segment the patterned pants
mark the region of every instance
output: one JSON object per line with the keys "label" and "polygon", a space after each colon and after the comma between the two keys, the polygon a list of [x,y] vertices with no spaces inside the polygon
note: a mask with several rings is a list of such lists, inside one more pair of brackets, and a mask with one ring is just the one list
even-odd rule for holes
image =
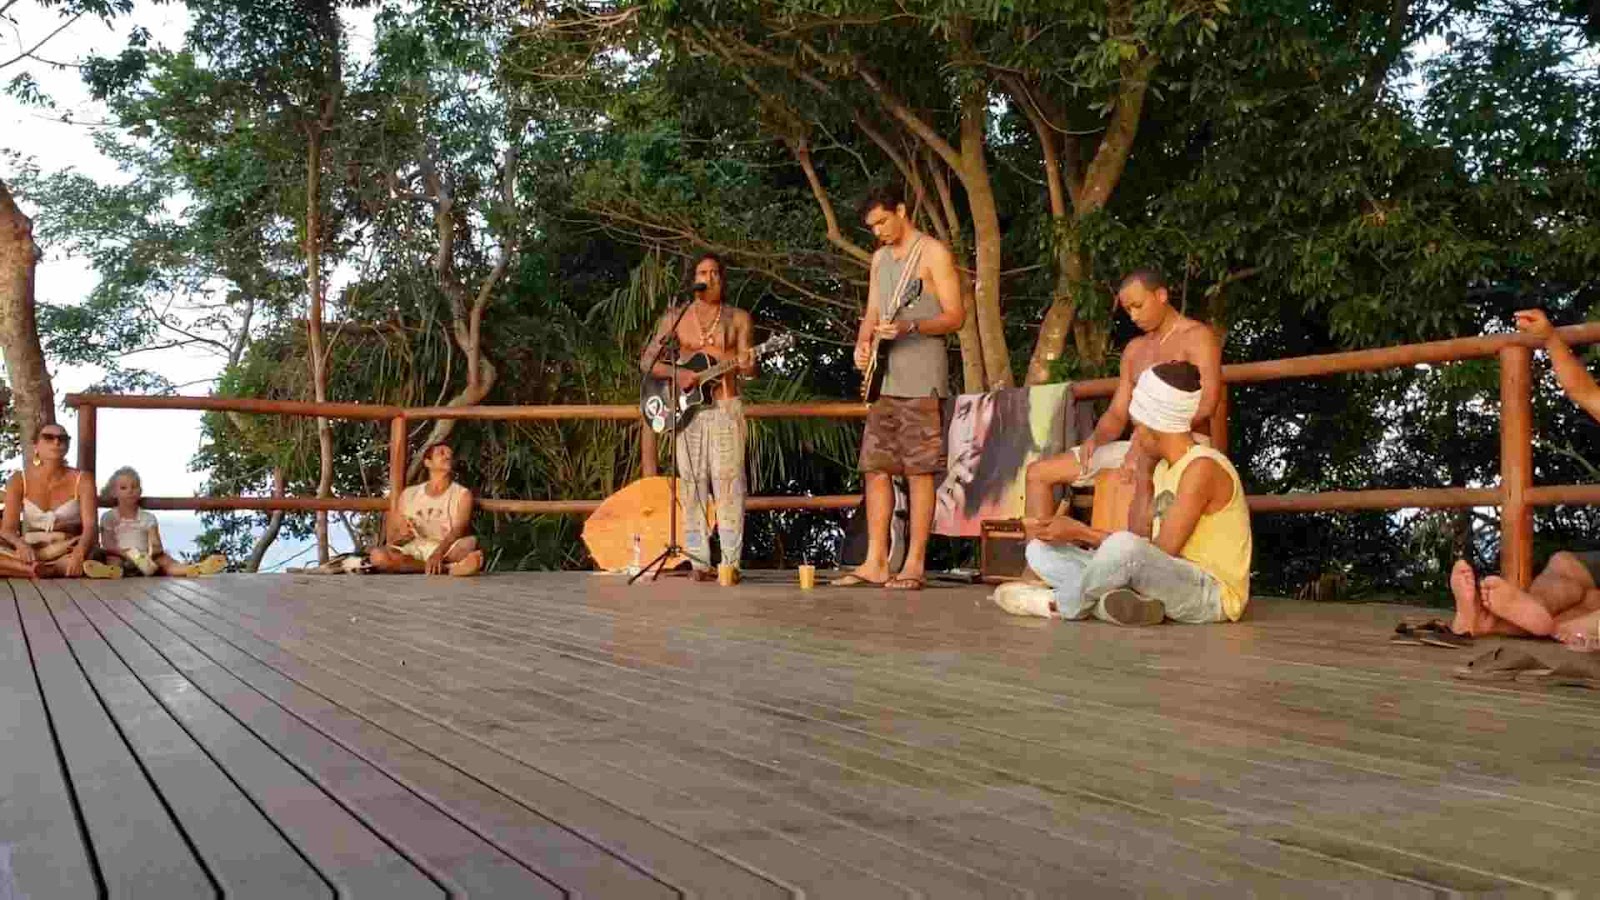
{"label": "patterned pants", "polygon": [[747,488],[745,470],[746,425],[741,398],[733,398],[702,409],[678,435],[679,499],[685,510],[685,529],[684,544],[696,568],[708,568],[711,562],[707,521],[705,511],[710,495],[715,497],[717,525],[723,561],[738,567],[742,553],[744,507]]}

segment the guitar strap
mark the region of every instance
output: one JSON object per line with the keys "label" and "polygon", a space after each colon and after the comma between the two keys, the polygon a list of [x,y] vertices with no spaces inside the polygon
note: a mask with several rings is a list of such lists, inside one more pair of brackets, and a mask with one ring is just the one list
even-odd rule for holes
{"label": "guitar strap", "polygon": [[[908,252],[902,272],[891,295],[894,305],[892,310],[880,311],[880,321],[886,323],[894,320],[904,303],[904,294],[919,266],[922,249],[923,236],[919,235]],[[892,250],[886,247],[883,252],[892,254]]]}

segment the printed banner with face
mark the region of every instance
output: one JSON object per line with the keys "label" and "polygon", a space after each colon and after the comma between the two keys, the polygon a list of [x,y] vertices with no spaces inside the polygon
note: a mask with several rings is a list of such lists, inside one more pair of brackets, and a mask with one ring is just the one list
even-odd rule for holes
{"label": "printed banner with face", "polygon": [[1068,382],[1026,388],[1008,389],[982,394],[964,394],[946,400],[944,409],[947,426],[947,474],[937,489],[934,532],[946,536],[979,537],[982,520],[1016,518],[1023,516],[1026,468],[1034,459],[1063,452],[1075,442],[1076,430]]}

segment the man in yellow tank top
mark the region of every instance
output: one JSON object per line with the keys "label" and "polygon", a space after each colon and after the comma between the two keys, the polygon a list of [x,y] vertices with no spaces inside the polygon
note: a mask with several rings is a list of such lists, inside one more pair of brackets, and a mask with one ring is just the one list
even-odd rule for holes
{"label": "man in yellow tank top", "polygon": [[1121,625],[1154,625],[1167,618],[1188,624],[1239,620],[1248,601],[1253,540],[1244,491],[1234,467],[1220,451],[1196,443],[1191,435],[1193,417],[1200,404],[1201,382],[1199,370],[1189,362],[1170,362],[1148,369],[1136,382],[1130,404],[1130,416],[1136,424],[1133,440],[1158,463],[1151,482],[1137,493],[1130,516],[1130,531],[1107,533],[1067,517],[1025,518],[1028,562],[1048,586],[1018,582],[1002,585],[993,596],[998,606],[1013,614],[1082,619],[1092,616]]}

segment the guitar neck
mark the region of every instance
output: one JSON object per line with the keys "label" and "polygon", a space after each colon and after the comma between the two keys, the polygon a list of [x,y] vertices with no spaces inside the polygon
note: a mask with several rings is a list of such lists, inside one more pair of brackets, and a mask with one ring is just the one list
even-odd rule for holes
{"label": "guitar neck", "polygon": [[[735,358],[715,364],[699,373],[698,382],[703,383],[712,381],[738,368],[738,360]],[[769,342],[765,342],[753,349],[753,358],[759,358],[769,351]]]}

